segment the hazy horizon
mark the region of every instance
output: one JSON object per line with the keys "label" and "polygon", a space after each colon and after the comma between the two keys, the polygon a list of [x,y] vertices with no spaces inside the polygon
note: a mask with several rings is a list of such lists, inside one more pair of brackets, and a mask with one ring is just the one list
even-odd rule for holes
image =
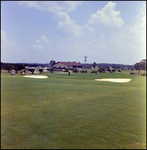
{"label": "hazy horizon", "polygon": [[[6,63],[10,64],[8,63],[13,64],[48,64],[51,62],[45,63],[41,63],[33,62],[29,63],[25,62],[27,63],[23,62],[14,62],[16,63],[10,62],[2,62],[1,60],[1,63]],[[101,64],[108,64],[111,65],[109,64],[123,65],[133,66],[135,64],[129,64],[115,63],[103,63],[99,62],[101,63],[96,63],[96,65]],[[78,62],[76,63],[84,64],[85,66],[85,62]],[[86,65],[92,64],[95,62],[91,63],[86,63]],[[56,61],[57,64],[59,61]],[[72,62],[74,61],[69,61]],[[60,62],[61,62],[61,61],[60,60]],[[63,61],[62,60],[62,62],[63,62]]]}

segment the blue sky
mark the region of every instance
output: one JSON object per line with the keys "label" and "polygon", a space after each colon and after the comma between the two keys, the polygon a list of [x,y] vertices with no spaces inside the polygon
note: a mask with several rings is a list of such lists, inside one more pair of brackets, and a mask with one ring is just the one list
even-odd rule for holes
{"label": "blue sky", "polygon": [[74,61],[84,63],[84,56],[87,56],[87,63],[109,63],[128,64],[132,65],[147,57],[146,56],[146,1],[1,1],[1,62],[26,63],[49,63],[53,59],[56,61]]}

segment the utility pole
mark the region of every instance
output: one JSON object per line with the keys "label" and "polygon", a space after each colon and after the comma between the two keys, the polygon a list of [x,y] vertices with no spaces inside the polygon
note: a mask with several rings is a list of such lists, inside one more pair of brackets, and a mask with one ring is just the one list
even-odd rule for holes
{"label": "utility pole", "polygon": [[84,59],[85,61],[85,72],[86,70],[86,62],[87,56],[83,57],[86,59]]}

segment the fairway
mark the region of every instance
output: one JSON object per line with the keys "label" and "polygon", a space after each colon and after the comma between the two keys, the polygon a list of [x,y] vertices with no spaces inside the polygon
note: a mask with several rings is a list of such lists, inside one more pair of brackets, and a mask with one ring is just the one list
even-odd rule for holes
{"label": "fairway", "polygon": [[[45,79],[31,78],[25,78],[19,74],[11,75],[8,73],[1,73],[1,148],[4,149],[140,149],[146,149],[146,77],[134,75],[118,73],[100,73],[99,77],[94,74],[96,73],[77,73],[69,75],[64,73],[43,73],[37,75],[43,75],[49,77]],[[94,79],[116,78],[131,79],[130,81],[125,83],[105,82],[99,82]]]}

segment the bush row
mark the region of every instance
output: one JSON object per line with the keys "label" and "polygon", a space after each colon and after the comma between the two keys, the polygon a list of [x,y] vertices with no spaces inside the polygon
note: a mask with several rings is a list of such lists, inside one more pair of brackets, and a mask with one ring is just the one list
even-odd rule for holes
{"label": "bush row", "polygon": [[71,72],[75,73],[78,73],[78,70],[74,70]]}
{"label": "bush row", "polygon": [[97,73],[97,71],[92,71],[89,73]]}
{"label": "bush row", "polygon": [[135,73],[133,72],[129,73],[132,75],[135,75]]}

